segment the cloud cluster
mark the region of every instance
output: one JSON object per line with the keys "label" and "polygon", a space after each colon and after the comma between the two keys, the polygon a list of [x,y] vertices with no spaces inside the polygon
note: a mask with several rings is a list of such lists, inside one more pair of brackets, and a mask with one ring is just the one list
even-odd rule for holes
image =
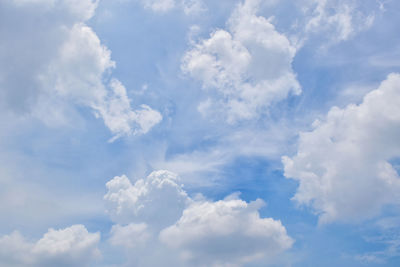
{"label": "cloud cluster", "polygon": [[343,109],[336,107],[332,108],[323,120],[314,122],[312,131],[300,133],[297,154],[291,158],[283,157],[285,176],[299,181],[300,185],[294,198],[298,203],[312,206],[315,212],[319,214],[321,222],[342,221],[358,221],[378,215],[384,205],[400,203],[400,176],[390,161],[400,157],[400,144],[399,140],[400,132],[400,74],[390,74],[386,80],[382,82],[378,89],[372,91],[365,96],[362,103],[358,105],[352,104]]}
{"label": "cloud cluster", "polygon": [[100,233],[89,233],[83,225],[72,225],[74,226],[59,230],[50,229],[41,239],[36,242],[27,241],[19,232],[13,232],[12,234],[0,237],[0,266],[8,267],[13,266],[29,266],[33,267],[60,266],[66,267],[79,266],[87,266],[95,260],[99,259],[101,253],[97,248],[100,238]]}
{"label": "cloud cluster", "polygon": [[111,53],[100,41],[96,33],[84,23],[92,17],[97,6],[97,1],[88,0],[80,1],[67,0],[37,1],[8,0],[0,3],[2,14],[0,21],[0,33],[2,37],[2,44],[0,48],[0,70],[1,106],[18,114],[30,114],[49,124],[61,124],[69,122],[69,111],[75,107],[88,107],[97,115],[102,118],[115,137],[146,132],[161,120],[161,114],[147,106],[137,110],[132,109],[124,86],[119,82],[113,79],[110,84],[104,84],[115,64],[111,59]]}
{"label": "cloud cluster", "polygon": [[190,50],[184,55],[182,62],[182,70],[202,83],[203,87],[207,89],[214,89],[216,94],[200,104],[198,109],[204,114],[209,115],[217,113],[222,113],[230,123],[240,120],[254,118],[266,110],[271,104],[287,97],[291,93],[296,95],[300,94],[301,89],[291,65],[296,49],[284,35],[278,32],[268,19],[255,15],[260,1],[246,0],[243,4],[239,4],[229,19],[227,30],[218,29],[212,33],[209,39],[201,40]]}
{"label": "cloud cluster", "polygon": [[234,195],[215,202],[199,197],[192,200],[178,183],[178,177],[171,172],[163,171],[152,172],[146,179],[141,179],[132,185],[126,176],[116,177],[107,183],[108,192],[105,197],[111,217],[117,224],[112,227],[110,243],[125,248],[132,256],[133,250],[141,252],[136,258],[131,259],[138,266],[150,266],[155,264],[154,259],[157,255],[159,264],[174,261],[175,266],[239,266],[257,259],[263,259],[266,264],[272,262],[276,256],[292,246],[293,240],[287,235],[285,227],[278,221],[268,218],[261,218],[258,211],[264,203],[260,200],[248,203]]}

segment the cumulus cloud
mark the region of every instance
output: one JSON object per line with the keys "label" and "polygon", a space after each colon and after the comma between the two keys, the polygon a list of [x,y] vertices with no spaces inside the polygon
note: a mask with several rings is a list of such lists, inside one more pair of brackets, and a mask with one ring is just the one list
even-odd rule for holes
{"label": "cumulus cloud", "polygon": [[57,266],[89,266],[89,264],[100,257],[100,252],[97,248],[100,238],[100,233],[89,233],[83,225],[72,225],[74,226],[59,230],[50,229],[41,239],[36,242],[27,241],[19,232],[13,232],[12,234],[0,237],[0,266],[30,266],[34,267]]}
{"label": "cumulus cloud", "polygon": [[0,84],[2,100],[2,106],[18,114],[30,114],[41,119],[45,122],[53,122],[59,120],[67,120],[68,114],[61,115],[60,109],[66,106],[82,106],[91,108],[104,122],[114,135],[114,139],[121,136],[133,134],[145,133],[161,120],[161,114],[145,105],[138,110],[132,109],[124,86],[119,82],[113,79],[109,85],[105,85],[103,81],[108,79],[111,70],[115,67],[115,63],[111,59],[111,52],[100,41],[96,33],[84,23],[93,16],[97,5],[97,1],[88,0],[80,1],[72,0],[34,1],[1,1],[0,6],[3,14],[0,19],[0,33],[3,37],[0,49]]}
{"label": "cumulus cloud", "polygon": [[300,86],[292,69],[291,65],[296,49],[284,35],[278,32],[269,20],[256,14],[258,7],[259,1],[247,0],[242,4],[238,5],[227,23],[228,30],[218,29],[211,34],[209,39],[201,40],[183,56],[182,67],[183,72],[200,81],[205,89],[214,89],[216,94],[199,105],[199,111],[206,115],[214,114],[220,112],[232,123],[238,120],[254,118],[265,110],[272,104],[287,97],[291,93],[296,95],[301,93]]}
{"label": "cumulus cloud", "polygon": [[169,225],[175,222],[181,215],[189,199],[187,194],[178,183],[178,178],[176,174],[166,171],[159,171],[151,173],[146,179],[139,179],[133,185],[126,176],[115,177],[106,184],[108,191],[104,198],[106,202],[109,214],[114,221],[121,224],[138,223],[145,223],[153,226],[157,228],[161,228]]}
{"label": "cumulus cloud", "polygon": [[292,247],[293,240],[287,235],[285,227],[278,221],[268,218],[261,218],[258,211],[265,204],[260,200],[248,203],[234,195],[215,202],[206,200],[202,197],[191,199],[177,182],[177,175],[167,171],[157,171],[152,173],[145,179],[140,179],[133,185],[126,176],[116,177],[106,184],[108,191],[105,197],[110,215],[117,224],[112,227],[110,241],[112,245],[124,248],[137,266],[151,266],[168,263],[177,266],[239,266],[261,258],[266,263],[271,263],[276,255]]}
{"label": "cumulus cloud", "polygon": [[294,198],[298,203],[311,206],[320,217],[320,222],[345,221],[358,221],[378,215],[384,205],[400,203],[400,176],[390,161],[400,157],[400,144],[399,140],[400,132],[400,74],[390,74],[386,80],[382,82],[378,89],[372,91],[365,96],[362,103],[358,105],[352,104],[343,109],[334,106],[324,119],[313,122],[313,131],[300,133],[297,155],[290,157],[283,157],[285,176],[299,181],[299,187]]}
{"label": "cumulus cloud", "polygon": [[151,234],[148,230],[148,226],[144,223],[137,224],[131,223],[131,224],[124,226],[118,224],[113,226],[111,230],[111,236],[110,241],[112,245],[117,246],[125,247],[127,249],[134,249],[138,247],[143,246],[151,238]]}
{"label": "cumulus cloud", "polygon": [[179,253],[181,257],[195,266],[238,266],[256,259],[266,257],[271,258],[277,254],[291,247],[293,240],[286,235],[286,230],[282,225],[280,221],[276,221],[270,218],[260,218],[258,210],[263,203],[261,200],[249,203],[235,198],[222,200],[215,202],[197,202],[187,208],[180,219],[173,225],[163,230],[160,235],[160,239],[169,246],[178,249]]}

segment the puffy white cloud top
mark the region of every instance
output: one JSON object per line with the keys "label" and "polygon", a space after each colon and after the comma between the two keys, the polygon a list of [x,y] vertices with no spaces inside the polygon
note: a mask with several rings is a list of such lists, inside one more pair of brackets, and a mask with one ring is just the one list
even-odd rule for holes
{"label": "puffy white cloud top", "polygon": [[[287,235],[285,227],[278,221],[268,218],[261,218],[258,211],[265,202],[259,200],[248,203],[239,199],[234,195],[222,200],[214,202],[202,199],[192,200],[177,182],[177,175],[167,171],[157,171],[152,173],[145,179],[140,179],[133,186],[126,176],[116,177],[106,184],[108,191],[105,197],[109,211],[114,221],[118,223],[112,227],[110,242],[114,246],[124,247],[136,266],[151,266],[157,264],[169,262],[175,266],[239,266],[261,258],[265,264],[273,262],[275,256],[290,248],[294,241]],[[154,261],[157,256],[158,260]]]}
{"label": "puffy white cloud top", "polygon": [[195,203],[187,208],[180,219],[173,225],[163,230],[160,235],[161,241],[174,248],[178,249],[181,257],[195,266],[238,266],[259,258],[267,258],[264,264],[268,264],[268,259],[285,250],[290,248],[293,244],[293,240],[287,236],[286,230],[280,221],[276,221],[270,218],[260,218],[258,210],[264,203],[260,200],[249,203],[239,199],[227,199],[214,202],[208,202],[208,201]]}
{"label": "puffy white cloud top", "polygon": [[182,70],[202,83],[204,88],[212,88],[216,89],[216,95],[199,105],[199,109],[203,114],[214,114],[221,111],[230,123],[243,119],[250,119],[259,115],[273,103],[287,97],[289,93],[300,94],[301,90],[291,65],[296,49],[284,35],[278,32],[268,19],[255,15],[260,1],[247,0],[242,4],[238,5],[228,21],[228,30],[219,29],[213,32],[209,39],[199,41],[192,49],[185,54],[182,61]]}
{"label": "puffy white cloud top", "polygon": [[122,224],[127,224],[132,222],[139,223],[143,222],[158,228],[167,226],[178,220],[181,215],[184,208],[190,200],[186,193],[178,183],[178,178],[176,174],[166,171],[157,171],[152,173],[145,179],[139,179],[132,185],[128,178],[124,176],[114,178],[106,184],[108,191],[104,198],[106,202],[110,216],[116,222]]}
{"label": "puffy white cloud top", "polygon": [[34,267],[57,266],[69,267],[76,266],[87,266],[100,257],[100,252],[97,248],[100,238],[100,233],[89,233],[83,225],[72,225],[74,226],[59,230],[50,229],[42,238],[35,243],[27,241],[18,231],[0,238],[0,266],[8,267],[13,266],[30,266]]}
{"label": "puffy white cloud top", "polygon": [[343,109],[333,107],[322,121],[315,121],[311,132],[300,133],[297,155],[291,158],[283,156],[283,161],[285,168],[285,176],[298,180],[300,185],[294,198],[298,203],[312,206],[319,215],[321,222],[362,220],[379,214],[382,207],[387,204],[400,204],[400,177],[389,161],[400,156],[400,74],[390,74],[386,80],[382,82],[378,89],[372,91],[365,96],[362,103],[358,105],[352,104]]}

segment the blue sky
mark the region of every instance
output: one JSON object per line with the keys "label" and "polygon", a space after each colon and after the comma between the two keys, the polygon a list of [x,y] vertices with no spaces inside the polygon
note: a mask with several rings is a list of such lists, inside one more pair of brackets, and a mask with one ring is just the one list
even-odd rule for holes
{"label": "blue sky", "polygon": [[0,266],[139,266],[400,266],[400,179],[399,175],[400,141],[400,39],[398,32],[400,4],[393,0],[219,0],[1,0],[0,5],[0,261]]}

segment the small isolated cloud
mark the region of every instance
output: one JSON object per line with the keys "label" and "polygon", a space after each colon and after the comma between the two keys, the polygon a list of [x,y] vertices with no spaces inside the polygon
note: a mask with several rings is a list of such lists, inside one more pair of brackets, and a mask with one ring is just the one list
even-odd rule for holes
{"label": "small isolated cloud", "polygon": [[82,1],[71,0],[45,1],[21,1],[1,1],[0,6],[5,15],[0,18],[0,32],[2,36],[2,45],[0,49],[0,84],[2,101],[0,103],[3,108],[20,115],[29,114],[40,119],[45,123],[59,125],[67,122],[72,123],[69,119],[68,112],[72,107],[81,106],[90,108],[103,120],[114,136],[113,140],[121,136],[146,133],[161,120],[161,114],[145,105],[137,110],[132,109],[124,87],[119,81],[112,80],[109,86],[102,82],[108,79],[109,74],[115,66],[115,62],[111,60],[111,51],[102,44],[99,38],[91,28],[85,24],[94,14],[97,5],[97,1],[86,0]]}
{"label": "small isolated cloud", "polygon": [[187,51],[182,60],[182,71],[201,82],[205,89],[213,89],[215,93],[207,100],[201,103],[198,108],[200,112],[207,116],[212,114],[221,113],[231,123],[241,120],[255,118],[267,110],[273,103],[284,99],[291,93],[296,95],[300,94],[301,89],[291,66],[296,49],[284,35],[278,32],[268,19],[256,15],[259,1],[248,1],[243,4],[238,5],[227,23],[228,30],[218,29],[211,34],[209,39],[199,41],[191,50]]}
{"label": "small isolated cloud", "polygon": [[117,224],[112,227],[110,241],[112,245],[124,248],[135,266],[149,266],[173,264],[175,266],[239,266],[262,258],[266,265],[272,262],[275,257],[292,246],[293,240],[287,235],[285,227],[278,221],[268,218],[261,218],[258,211],[265,202],[258,200],[248,203],[233,195],[223,200],[213,202],[201,198],[191,199],[184,190],[177,182],[178,178],[175,174],[165,171],[157,171],[152,173],[145,179],[140,179],[133,185],[126,176],[116,177],[107,183],[108,192],[105,197],[111,217]]}
{"label": "small isolated cloud", "polygon": [[0,266],[8,267],[15,266],[28,266],[32,267],[61,266],[65,267],[70,266],[89,266],[92,262],[100,258],[100,252],[97,248],[100,238],[100,233],[89,233],[83,225],[72,225],[74,226],[59,230],[50,229],[41,239],[36,242],[27,241],[19,232],[13,232],[12,234],[0,237]]}
{"label": "small isolated cloud", "polygon": [[333,42],[338,42],[347,40],[356,33],[368,28],[373,24],[375,16],[374,12],[368,13],[359,8],[367,1],[351,0],[325,0],[321,1],[317,0],[307,0],[303,10],[305,11],[305,32],[308,34],[323,33],[326,35],[326,31],[331,34],[327,35]]}
{"label": "small isolated cloud", "polygon": [[136,110],[132,110],[129,99],[125,88],[120,81],[113,79],[110,84],[111,90],[105,101],[103,101],[93,107],[99,116],[103,118],[105,124],[115,136],[109,141],[113,141],[122,136],[126,136],[138,134],[145,134],[154,126],[162,120],[162,115],[157,111],[152,109],[146,105],[141,105],[141,108]]}
{"label": "small isolated cloud", "polygon": [[314,122],[312,131],[300,133],[297,155],[290,157],[283,157],[285,176],[299,181],[300,185],[294,198],[298,203],[311,206],[320,217],[320,222],[345,221],[358,221],[378,215],[385,204],[400,204],[400,176],[389,161],[400,156],[400,144],[399,140],[400,132],[400,74],[390,74],[386,80],[382,82],[378,89],[372,91],[365,96],[362,103],[358,105],[350,105],[343,109],[333,107],[324,119]]}

